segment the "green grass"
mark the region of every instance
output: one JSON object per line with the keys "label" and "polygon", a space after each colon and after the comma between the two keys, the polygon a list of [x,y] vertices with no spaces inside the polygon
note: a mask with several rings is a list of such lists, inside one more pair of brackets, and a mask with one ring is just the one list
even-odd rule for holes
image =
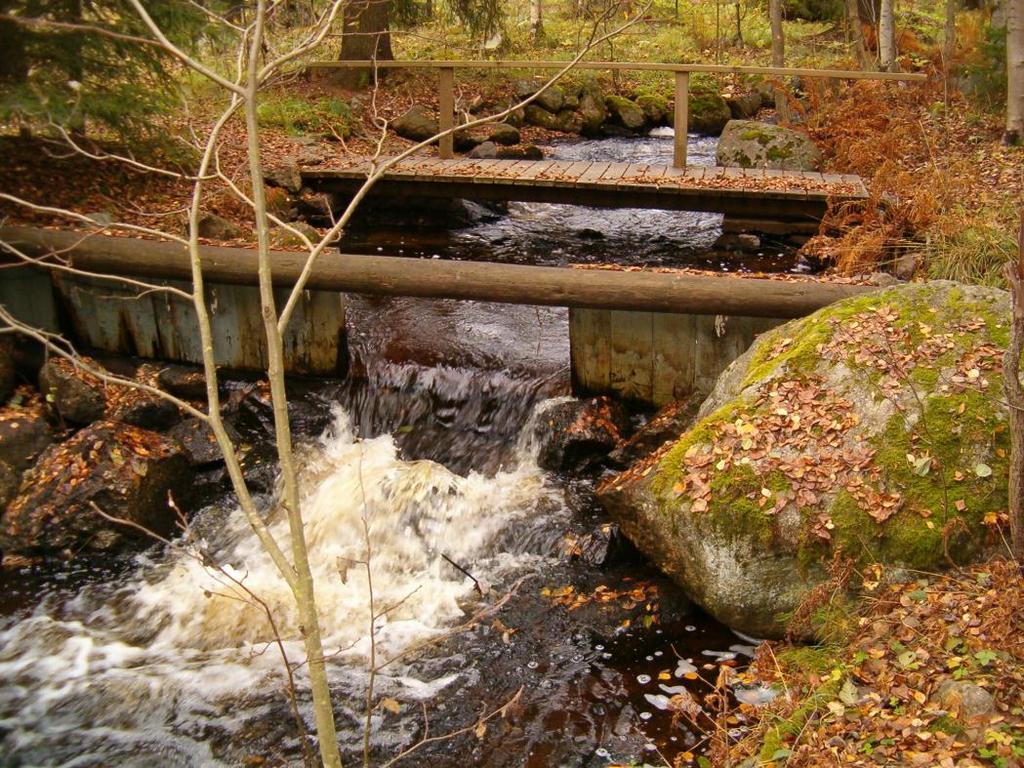
{"label": "green grass", "polygon": [[346,138],[351,134],[352,111],[345,102],[334,98],[322,98],[314,100],[274,94],[268,95],[258,107],[257,114],[261,126],[281,128],[291,135],[300,135],[310,133],[330,135],[333,131]]}

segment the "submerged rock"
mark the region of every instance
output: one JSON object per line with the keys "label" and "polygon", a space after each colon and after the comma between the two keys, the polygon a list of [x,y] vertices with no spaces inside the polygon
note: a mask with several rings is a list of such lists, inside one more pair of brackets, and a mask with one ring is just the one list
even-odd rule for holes
{"label": "submerged rock", "polygon": [[548,407],[540,416],[537,433],[540,443],[538,454],[538,464],[544,468],[556,471],[576,470],[585,467],[596,459],[604,457],[621,439],[628,426],[628,420],[621,406],[610,398],[602,396],[585,400],[570,400],[556,403]]}
{"label": "submerged rock", "polygon": [[840,552],[856,561],[934,571],[984,555],[997,538],[984,524],[1006,507],[1009,441],[1006,409],[1002,402],[1002,353],[1008,337],[1009,300],[1005,291],[946,282],[901,286],[849,299],[770,331],[723,373],[693,427],[678,440],[601,485],[597,495],[631,540],[715,617],[734,628],[761,636],[781,636],[787,618],[828,575],[822,565]]}
{"label": "submerged rock", "polygon": [[820,169],[822,157],[821,152],[811,139],[802,133],[780,126],[748,120],[732,120],[724,128],[716,150],[716,161],[717,165],[747,168],[766,168],[784,170],[812,171]]}
{"label": "submerged rock", "polygon": [[154,432],[115,422],[101,421],[81,430],[65,443],[51,446],[24,476],[20,493],[9,505],[0,523],[0,547],[6,552],[35,554],[56,552],[69,557],[83,551],[104,552],[115,550],[130,540],[148,543],[149,539],[133,527],[105,520],[93,507],[93,503],[107,515],[129,521],[161,535],[173,532],[175,514],[168,504],[168,492],[181,493],[188,485],[188,462],[179,444]]}

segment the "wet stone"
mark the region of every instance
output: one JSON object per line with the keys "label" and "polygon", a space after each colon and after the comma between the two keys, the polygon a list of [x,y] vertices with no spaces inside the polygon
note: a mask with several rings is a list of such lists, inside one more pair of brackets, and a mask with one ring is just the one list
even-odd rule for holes
{"label": "wet stone", "polygon": [[21,473],[17,471],[6,462],[0,461],[0,512],[1,514],[7,505],[17,494],[21,480]]}
{"label": "wet stone", "polygon": [[[54,358],[47,362],[40,371],[39,388],[44,397],[54,408],[62,420],[78,425],[86,425],[103,417],[106,407],[106,397],[102,381],[95,376],[61,358]],[[93,360],[86,358],[86,363],[93,367],[100,367]]]}
{"label": "wet stone", "polygon": [[629,439],[622,442],[608,455],[609,461],[619,466],[625,467],[652,453],[667,442],[677,439],[687,430],[692,423],[702,400],[702,395],[694,394],[690,398],[670,403],[662,408],[644,425],[637,430]]}
{"label": "wet stone", "polygon": [[628,420],[621,405],[604,396],[580,401],[576,400],[554,404],[543,413],[538,424],[540,447],[538,454],[538,463],[544,468],[557,471],[578,470],[605,456],[618,443],[628,426]]}
{"label": "wet stone", "polygon": [[16,470],[26,469],[53,440],[53,433],[45,415],[45,411],[40,396],[23,386],[11,399],[6,407],[0,410],[0,460]]}
{"label": "wet stone", "polygon": [[167,433],[168,437],[178,442],[182,447],[189,461],[192,466],[205,466],[223,462],[223,456],[213,431],[206,422],[197,418],[192,418],[181,422],[175,426]]}
{"label": "wet stone", "polygon": [[169,365],[158,372],[157,382],[160,388],[173,395],[186,400],[206,400],[206,378],[201,369],[193,367],[178,365]]}
{"label": "wet stone", "polygon": [[188,462],[181,447],[176,442],[154,432],[115,422],[103,421],[82,429],[65,443],[50,446],[23,478],[22,491],[9,505],[0,525],[0,547],[7,553],[52,553],[70,557],[82,552],[107,552],[115,550],[132,540],[145,544],[151,540],[131,527],[106,520],[94,510],[93,504],[109,516],[127,520],[162,535],[172,533],[176,515],[167,502],[168,492],[178,496],[188,485]]}
{"label": "wet stone", "polygon": [[9,339],[0,339],[0,403],[4,402],[12,393],[14,389],[16,378],[16,369],[13,351],[13,346]]}

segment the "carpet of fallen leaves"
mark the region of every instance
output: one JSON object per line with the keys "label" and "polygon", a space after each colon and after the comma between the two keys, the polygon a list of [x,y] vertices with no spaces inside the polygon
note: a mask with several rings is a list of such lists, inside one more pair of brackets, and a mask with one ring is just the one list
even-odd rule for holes
{"label": "carpet of fallen leaves", "polygon": [[[990,226],[997,211],[1012,211],[1024,183],[1024,148],[1001,146],[1002,115],[982,112],[953,87],[945,94],[942,77],[932,77],[926,83],[905,84],[859,81],[837,97],[824,98],[811,116],[808,127],[812,137],[823,150],[827,167],[831,172],[860,175],[871,195],[867,205],[839,205],[832,211],[822,234],[805,245],[803,251],[837,267],[845,274],[869,273],[894,264],[903,252],[914,253],[923,241],[952,237],[976,224]],[[916,269],[927,271],[930,265],[916,259]],[[1007,228],[1013,228],[1013,221],[1003,221]]]}
{"label": "carpet of fallen leaves", "polygon": [[794,659],[806,658],[784,643],[763,644],[756,657],[753,672],[782,694],[759,713],[760,721],[731,751],[731,765],[750,755],[760,755],[754,765],[816,768],[820,766],[993,766],[1008,768],[1024,764],[1024,579],[1016,563],[997,562],[940,575],[917,574],[920,578],[902,583],[886,583],[885,574],[875,567],[861,574],[866,595],[847,638],[818,653],[824,664],[794,664]]}

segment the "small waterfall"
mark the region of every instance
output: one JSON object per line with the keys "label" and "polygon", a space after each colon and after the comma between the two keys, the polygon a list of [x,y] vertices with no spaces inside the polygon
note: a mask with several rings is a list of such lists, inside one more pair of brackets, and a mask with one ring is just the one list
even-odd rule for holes
{"label": "small waterfall", "polygon": [[[139,558],[137,569],[120,584],[92,584],[64,605],[45,602],[31,615],[0,632],[0,753],[16,764],[126,765],[131,754],[139,765],[151,765],[158,755],[170,765],[217,765],[202,734],[209,727],[232,733],[268,707],[268,691],[283,699],[281,664],[265,612],[248,598],[249,589],[273,611],[286,649],[294,661],[303,659],[291,595],[238,509],[210,508],[199,515],[194,534],[222,572],[204,567],[198,559],[176,551]],[[394,606],[375,625],[378,654],[388,655],[439,632],[463,616],[474,599],[474,583],[444,560],[442,554],[471,569],[476,578],[497,584],[546,554],[508,544],[531,539],[498,535],[516,527],[530,528],[565,513],[559,493],[550,487],[529,453],[520,452],[515,466],[488,477],[473,471],[463,477],[430,460],[402,461],[390,434],[362,440],[355,436],[347,413],[338,407],[329,431],[302,452],[301,493],[321,622],[332,675],[350,686],[362,676],[370,646],[368,584],[363,563],[370,548],[375,606]],[[429,696],[452,679],[418,680],[403,677],[399,664],[383,684],[401,687],[407,696]],[[268,511],[270,528],[279,541],[287,541],[287,521]]]}

